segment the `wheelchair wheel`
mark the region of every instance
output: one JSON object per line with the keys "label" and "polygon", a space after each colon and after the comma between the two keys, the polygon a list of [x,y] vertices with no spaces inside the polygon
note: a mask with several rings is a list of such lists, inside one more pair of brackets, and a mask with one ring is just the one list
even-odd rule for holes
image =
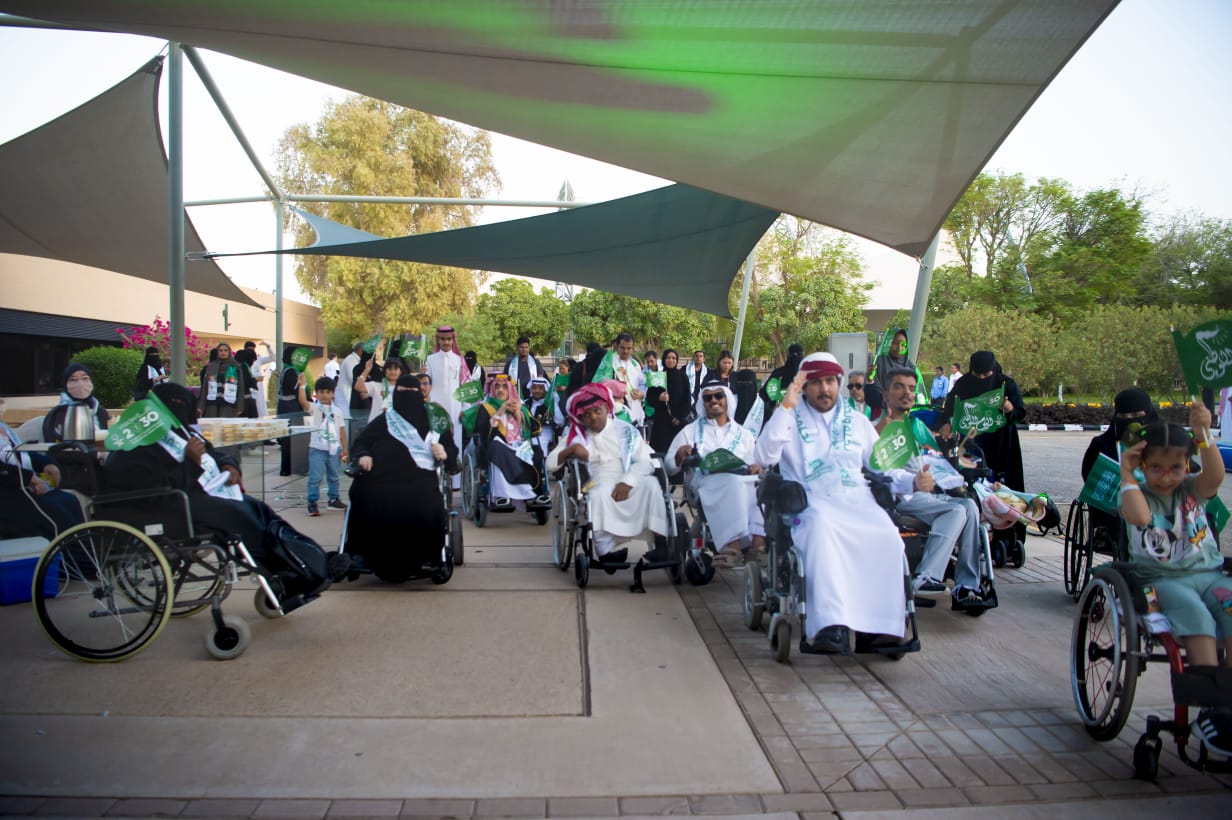
{"label": "wheelchair wheel", "polygon": [[1008,542],[1006,546],[1006,561],[1009,567],[1014,568],[1020,568],[1025,565],[1026,557],[1026,548],[1023,542],[1015,538],[1012,542]]}
{"label": "wheelchair wheel", "polygon": [[[258,614],[267,619],[276,619],[284,617],[283,611],[273,605],[263,588],[258,587],[254,596],[254,607]],[[277,595],[279,591],[279,586],[275,586],[273,581],[269,582]]]}
{"label": "wheelchair wheel", "polygon": [[438,483],[439,489],[441,493],[443,504],[446,510],[452,509],[453,500],[452,496],[453,492],[452,477],[443,469],[440,470],[440,479]]}
{"label": "wheelchair wheel", "polygon": [[784,663],[788,661],[790,654],[792,629],[789,621],[782,617],[776,624],[770,638],[771,649],[775,660],[780,663]]}
{"label": "wheelchair wheel", "polygon": [[226,582],[226,565],[219,552],[209,547],[176,550],[176,561],[169,561],[173,566],[174,605],[171,617],[188,617],[208,608],[215,597],[225,598],[230,590]]}
{"label": "wheelchair wheel", "polygon": [[1089,539],[1089,517],[1085,503],[1075,500],[1071,505],[1066,524],[1064,540],[1063,565],[1065,590],[1074,600],[1078,600],[1089,578],[1092,555],[1092,546]]}
{"label": "wheelchair wheel", "polygon": [[236,616],[224,616],[223,621],[225,625],[221,628],[211,628],[205,635],[205,646],[211,656],[219,660],[228,660],[236,658],[246,650],[251,640],[251,632],[247,622]]}
{"label": "wheelchair wheel", "polygon": [[549,516],[550,510],[543,508],[536,508],[533,512],[536,524],[542,526],[547,522]]}
{"label": "wheelchair wheel", "polygon": [[464,561],[464,553],[463,532],[461,516],[451,512],[449,528],[450,536],[450,544],[453,564],[457,566],[463,565]]}
{"label": "wheelchair wheel", "polygon": [[138,653],[161,632],[173,611],[172,571],[163,553],[149,538],[131,526],[117,522],[89,522],[70,528],[55,539],[40,559],[35,569],[32,596],[37,620],[49,639],[64,652],[88,662],[118,661]]}
{"label": "wheelchair wheel", "polygon": [[573,556],[574,543],[573,542],[575,502],[568,494],[562,485],[557,485],[555,489],[557,495],[556,502],[554,506],[553,523],[551,534],[554,561],[559,570],[563,572],[568,569]]}
{"label": "wheelchair wheel", "polygon": [[745,563],[746,579],[743,600],[743,619],[745,626],[752,630],[760,630],[765,607],[763,599],[763,589],[760,568],[756,560]]}
{"label": "wheelchair wheel", "polygon": [[1076,706],[1088,732],[1094,739],[1103,741],[1115,739],[1130,715],[1138,676],[1141,671],[1139,633],[1128,583],[1120,573],[1110,568],[1101,567],[1095,570],[1080,599],[1071,642],[1071,679]]}
{"label": "wheelchair wheel", "polygon": [[590,562],[588,556],[579,551],[574,562],[574,568],[575,580],[579,588],[586,588],[589,578],[589,566]]}
{"label": "wheelchair wheel", "polygon": [[488,515],[488,507],[485,501],[479,500],[476,503],[476,508],[474,517],[474,521],[477,527],[482,528],[486,526]]}
{"label": "wheelchair wheel", "polygon": [[711,553],[702,550],[695,556],[690,552],[687,556],[685,562],[685,575],[691,585],[696,586],[702,586],[708,584],[713,578],[716,571]]}
{"label": "wheelchair wheel", "polygon": [[475,463],[475,457],[473,451],[469,451],[464,454],[461,468],[462,474],[461,482],[462,504],[462,512],[468,518],[475,519],[477,515],[478,497],[477,474],[477,467]]}
{"label": "wheelchair wheel", "polygon": [[447,583],[451,580],[454,569],[454,559],[452,554],[452,550],[446,550],[443,562],[440,567],[433,571],[429,577],[433,585],[443,585]]}

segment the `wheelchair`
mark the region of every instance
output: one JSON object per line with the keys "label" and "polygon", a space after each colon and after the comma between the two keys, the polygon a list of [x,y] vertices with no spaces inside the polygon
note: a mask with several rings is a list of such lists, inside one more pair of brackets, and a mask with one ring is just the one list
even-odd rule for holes
{"label": "wheelchair", "polygon": [[315,598],[317,594],[280,598],[280,584],[260,567],[242,542],[216,533],[195,533],[186,493],[178,490],[152,490],[97,495],[88,502],[87,521],[60,534],[42,555],[35,569],[33,595],[36,618],[51,641],[68,655],[92,662],[117,662],[140,652],[159,635],[171,617],[187,617],[209,608],[213,624],[205,635],[206,650],[221,661],[240,656],[252,640],[249,625],[240,617],[222,614],[221,605],[239,578],[247,574],[259,581],[253,605],[266,618],[277,618]]}
{"label": "wheelchair", "polygon": [[[1119,516],[1100,512],[1077,498],[1071,504],[1066,523],[1063,542],[1063,580],[1066,593],[1077,602],[1091,577],[1094,555],[1099,554],[1114,557],[1118,555],[1118,537],[1115,533],[1122,531]],[[1111,527],[1101,516],[1109,517],[1113,523]]]}
{"label": "wheelchair", "polygon": [[[461,512],[452,508],[451,499],[444,489],[451,486],[451,478],[442,461],[437,461],[435,469],[443,503],[448,519],[444,542],[439,557],[418,567],[397,569],[382,567],[369,568],[364,566],[361,555],[357,565],[353,565],[347,576],[347,580],[352,581],[365,574],[372,574],[385,583],[399,584],[428,577],[434,585],[444,585],[450,581],[455,567],[464,564],[464,549]],[[343,529],[339,553],[355,555],[347,552],[350,528],[350,519],[355,506],[352,502],[344,513]],[[356,464],[348,464],[346,472],[354,481],[369,480]]]}
{"label": "wheelchair", "polygon": [[[766,533],[767,557],[764,567],[756,561],[745,563],[745,586],[742,605],[744,625],[753,630],[760,630],[765,618],[769,614],[767,630],[771,653],[776,661],[783,663],[789,661],[793,631],[800,632],[799,651],[804,654],[817,654],[806,641],[804,622],[807,587],[805,582],[803,557],[792,541],[791,532],[792,520],[809,506],[803,485],[782,478],[776,468],[765,473],[758,485],[758,502],[763,511]],[[864,644],[857,638],[855,652],[861,654],[878,654],[897,660],[920,649],[914,600],[911,594],[909,569],[904,551],[903,562],[903,589],[911,638],[903,643],[886,646]]]}
{"label": "wheelchair", "polygon": [[[681,465],[683,497],[684,505],[689,511],[690,524],[687,531],[688,559],[685,564],[686,577],[693,585],[703,585],[711,580],[715,574],[714,558],[721,546],[715,544],[704,512],[696,482],[700,477],[698,470],[702,460],[700,456],[694,453],[688,456]],[[741,474],[747,475],[746,470]]]}
{"label": "wheelchair", "polygon": [[[1205,745],[1199,742],[1196,756],[1191,757],[1188,743],[1191,733],[1187,707],[1232,706],[1232,669],[1225,667],[1186,669],[1179,642],[1169,633],[1153,633],[1147,628],[1146,615],[1148,607],[1143,585],[1131,563],[1117,560],[1094,568],[1080,596],[1071,639],[1071,681],[1076,707],[1090,737],[1101,742],[1115,739],[1129,719],[1138,677],[1151,661],[1166,661],[1170,668],[1174,707],[1171,721],[1154,715],[1148,716],[1146,729],[1134,746],[1133,762],[1135,778],[1152,781],[1156,778],[1163,741],[1160,735],[1165,732],[1173,735],[1179,759],[1194,769],[1218,773],[1232,773],[1232,758],[1224,760],[1212,759]],[[1232,559],[1224,558],[1223,572],[1232,574]]]}
{"label": "wheelchair", "polygon": [[646,593],[641,577],[646,570],[665,569],[674,584],[679,585],[687,574],[691,583],[699,586],[708,583],[714,574],[712,562],[709,575],[702,571],[699,564],[689,571],[690,563],[701,560],[690,548],[687,538],[689,526],[684,514],[676,511],[665,470],[656,456],[654,474],[658,480],[667,512],[669,532],[666,536],[655,535],[656,558],[648,561],[643,555],[636,562],[604,560],[595,552],[589,494],[591,483],[586,463],[570,457],[550,478],[553,523],[552,540],[554,563],[564,573],[572,564],[577,587],[586,588],[591,568],[600,569],[612,576],[619,570],[633,568],[634,579],[628,590],[634,593]]}
{"label": "wheelchair", "polygon": [[[461,466],[462,476],[461,485],[463,514],[481,528],[486,526],[489,513],[512,513],[518,509],[513,503],[495,504],[490,497],[491,469],[497,469],[490,464],[487,454],[487,443],[480,435],[472,435],[462,457]],[[542,504],[531,498],[526,503],[526,509],[540,526],[546,524],[552,508],[550,503]]]}

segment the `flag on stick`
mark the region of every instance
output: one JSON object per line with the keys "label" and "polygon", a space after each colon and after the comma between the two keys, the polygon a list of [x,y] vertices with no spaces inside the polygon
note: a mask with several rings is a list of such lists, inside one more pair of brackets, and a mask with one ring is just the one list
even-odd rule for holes
{"label": "flag on stick", "polygon": [[1202,387],[1218,388],[1232,386],[1232,319],[1219,319],[1199,326],[1187,334],[1182,334],[1173,329],[1172,334],[1188,390],[1191,395],[1196,395]]}

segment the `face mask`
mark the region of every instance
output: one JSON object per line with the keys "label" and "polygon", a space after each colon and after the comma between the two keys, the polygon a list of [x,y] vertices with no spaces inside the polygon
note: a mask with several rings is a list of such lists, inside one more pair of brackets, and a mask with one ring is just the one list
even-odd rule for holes
{"label": "face mask", "polygon": [[67,392],[74,400],[83,400],[89,397],[92,391],[92,383],[88,382],[70,382],[67,386]]}

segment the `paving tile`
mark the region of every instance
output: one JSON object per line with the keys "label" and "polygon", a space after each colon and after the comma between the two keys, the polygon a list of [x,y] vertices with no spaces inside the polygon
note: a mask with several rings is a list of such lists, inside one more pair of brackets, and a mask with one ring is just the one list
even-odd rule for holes
{"label": "paving tile", "polygon": [[686,815],[691,814],[688,797],[633,797],[619,799],[620,811],[622,815]]}
{"label": "paving tile", "polygon": [[866,791],[864,792],[855,792],[831,794],[830,798],[835,810],[842,812],[847,811],[877,811],[902,809],[903,805],[896,795],[892,792],[886,791]]}
{"label": "paving tile", "polygon": [[713,795],[698,795],[689,797],[689,805],[694,815],[739,815],[760,814],[762,810],[759,796],[751,794],[715,794]]}
{"label": "paving tile", "polygon": [[262,818],[324,818],[330,806],[330,800],[286,799],[268,799],[261,802],[252,816]]}
{"label": "paving tile", "polygon": [[921,717],[922,724],[931,730],[945,730],[957,728],[947,716],[943,715],[925,715]]}
{"label": "paving tile", "polygon": [[1208,791],[1220,791],[1227,790],[1226,786],[1213,777],[1193,774],[1165,778],[1161,777],[1156,784],[1165,792],[1182,794]]}
{"label": "paving tile", "polygon": [[1088,784],[1103,797],[1115,797],[1133,795],[1159,795],[1161,791],[1160,787],[1153,783],[1130,778],[1113,780],[1096,780]]}
{"label": "paving tile", "polygon": [[973,805],[987,805],[1009,803],[1030,802],[1035,798],[1028,787],[1019,785],[991,785],[987,786],[968,787],[962,790]]}
{"label": "paving tile", "polygon": [[618,798],[610,798],[548,798],[547,815],[552,818],[563,817],[613,817],[620,814]]}
{"label": "paving tile", "polygon": [[1016,783],[1013,777],[991,759],[981,755],[979,756],[966,756],[962,758],[965,765],[979,776],[985,785],[1011,785]]}
{"label": "paving tile", "polygon": [[846,777],[856,791],[878,791],[886,789],[887,785],[879,775],[873,764],[869,763],[862,763],[849,772]]}
{"label": "paving tile", "polygon": [[1082,799],[1096,796],[1095,791],[1087,784],[1075,782],[1055,783],[1033,784],[1028,787],[1034,796],[1040,800],[1047,801],[1057,801]]}
{"label": "paving tile", "polygon": [[408,799],[403,802],[402,811],[400,817],[404,818],[419,817],[446,817],[469,818],[475,813],[476,801],[460,799],[438,799],[424,798],[422,799]]}
{"label": "paving tile", "polygon": [[902,764],[895,760],[877,760],[870,764],[881,779],[891,789],[897,791],[901,789],[911,789],[919,787],[919,783]]}
{"label": "paving tile", "polygon": [[898,789],[894,792],[907,809],[918,808],[965,806],[970,804],[965,795],[959,790],[952,788],[928,788],[926,789]]}
{"label": "paving tile", "polygon": [[803,762],[811,764],[815,763],[838,762],[849,761],[855,763],[862,762],[864,758],[854,745],[848,744],[842,747],[802,749],[798,753]]}
{"label": "paving tile", "polygon": [[995,735],[1013,751],[1021,755],[1040,751],[1040,747],[1036,744],[1032,740],[1022,729],[1013,727],[1005,727],[992,730]]}
{"label": "paving tile", "polygon": [[821,786],[808,766],[802,763],[798,765],[791,765],[775,766],[775,771],[784,789],[789,792],[796,793],[808,793],[821,791]]}
{"label": "paving tile", "polygon": [[0,796],[0,816],[19,816],[33,814],[41,804],[45,802],[47,798],[39,797]]}
{"label": "paving tile", "polygon": [[1075,753],[1052,754],[1052,759],[1068,770],[1079,782],[1087,782],[1107,778],[1106,774],[1087,760],[1084,755]]}
{"label": "paving tile", "polygon": [[966,736],[980,747],[985,753],[994,757],[1011,753],[1015,751],[990,729],[970,729],[965,731]]}
{"label": "paving tile", "polygon": [[940,770],[955,787],[977,786],[985,785],[984,781],[959,758],[951,756],[938,756],[930,758],[930,762]]}
{"label": "paving tile", "polygon": [[1073,782],[1078,779],[1064,766],[1051,756],[1042,754],[1024,755],[1023,760],[1044,777],[1047,782],[1056,783],[1064,783]]}
{"label": "paving tile", "polygon": [[802,734],[798,735],[793,733],[790,737],[792,744],[799,750],[827,748],[854,748],[846,736],[840,732],[831,732],[820,734]]}
{"label": "paving tile", "polygon": [[493,798],[491,799],[479,799],[475,801],[474,817],[528,817],[541,818],[546,816],[546,800],[541,798]]}
{"label": "paving tile", "polygon": [[332,801],[326,818],[398,818],[403,808],[403,800],[361,799],[344,799]]}
{"label": "paving tile", "polygon": [[808,768],[821,786],[823,791],[829,791],[833,784],[839,780],[845,778],[848,773],[864,763],[858,761],[854,762],[848,761],[833,761],[808,764]]}
{"label": "paving tile", "polygon": [[902,765],[921,787],[925,789],[945,788],[951,785],[949,779],[929,760],[925,758],[913,758],[902,761]]}
{"label": "paving tile", "polygon": [[781,812],[829,812],[832,808],[832,803],[826,795],[821,793],[811,794],[761,794],[761,800],[764,811],[768,813]]}
{"label": "paving tile", "polygon": [[1011,725],[1001,712],[979,712],[974,715],[977,720],[985,727],[992,728],[1007,727]]}
{"label": "paving tile", "polygon": [[[166,799],[132,798],[119,800],[106,811],[107,816],[138,817],[173,817],[179,815],[188,802],[184,800]],[[5,814],[2,807],[0,807],[0,814]]]}
{"label": "paving tile", "polygon": [[37,816],[102,817],[117,801],[113,798],[71,797],[52,797],[41,803],[33,813]]}
{"label": "paving tile", "polygon": [[963,713],[954,713],[956,714],[947,715],[953,727],[961,729],[980,729],[984,726],[975,715]]}
{"label": "paving tile", "polygon": [[1053,753],[1070,751],[1071,746],[1043,727],[1023,727],[1022,733],[1044,751]]}
{"label": "paving tile", "polygon": [[949,748],[951,754],[958,755],[969,755],[984,754],[983,749],[971,739],[967,735],[966,731],[955,729],[942,729],[935,731],[935,735],[943,741]]}
{"label": "paving tile", "polygon": [[190,801],[181,814],[180,817],[248,817],[255,811],[261,801],[254,799],[207,798]]}
{"label": "paving tile", "polygon": [[935,732],[926,728],[910,728],[905,735],[912,743],[925,757],[944,756],[952,756],[954,752]]}

